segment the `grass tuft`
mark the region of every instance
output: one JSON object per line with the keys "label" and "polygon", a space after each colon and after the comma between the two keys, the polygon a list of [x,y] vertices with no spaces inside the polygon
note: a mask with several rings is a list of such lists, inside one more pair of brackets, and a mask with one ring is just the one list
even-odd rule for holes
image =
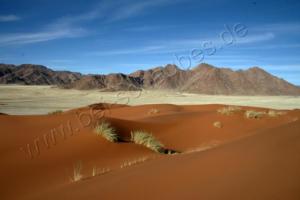
{"label": "grass tuft", "polygon": [[213,126],[217,128],[222,128],[222,123],[218,121],[217,121],[213,123]]}
{"label": "grass tuft", "polygon": [[269,117],[277,117],[285,114],[285,112],[272,110],[269,110],[267,114],[268,114]]}
{"label": "grass tuft", "polygon": [[50,115],[55,115],[63,113],[63,111],[61,110],[56,110],[51,112],[47,113]]}
{"label": "grass tuft", "polygon": [[120,168],[124,168],[139,164],[143,162],[144,162],[150,158],[147,157],[142,157],[134,160],[128,161],[126,161],[122,164],[121,164]]}
{"label": "grass tuft", "polygon": [[111,127],[110,123],[103,121],[102,122],[98,124],[95,128],[96,135],[101,136],[107,140],[111,142],[117,142],[119,138],[117,134],[116,135],[116,130],[112,127]]}
{"label": "grass tuft", "polygon": [[136,144],[142,145],[156,152],[162,153],[163,151],[164,153],[164,145],[151,134],[144,131],[135,131],[131,132],[131,140]]}
{"label": "grass tuft", "polygon": [[81,173],[82,167],[82,165],[80,161],[79,161],[73,165],[73,174],[72,179],[71,177],[72,182],[76,182],[82,179],[82,177],[83,177]]}
{"label": "grass tuft", "polygon": [[100,169],[94,166],[92,170],[92,177],[93,177],[105,174],[111,171],[111,169],[110,168],[106,168]]}
{"label": "grass tuft", "polygon": [[159,110],[157,109],[150,109],[148,113],[148,115],[152,115],[160,113],[159,112]]}
{"label": "grass tuft", "polygon": [[235,113],[241,111],[241,108],[237,106],[226,106],[228,107],[224,107],[217,110],[217,112],[223,115],[230,115]]}
{"label": "grass tuft", "polygon": [[249,110],[245,112],[245,117],[249,119],[259,119],[263,117],[263,115],[267,114],[265,112],[261,112],[252,110]]}

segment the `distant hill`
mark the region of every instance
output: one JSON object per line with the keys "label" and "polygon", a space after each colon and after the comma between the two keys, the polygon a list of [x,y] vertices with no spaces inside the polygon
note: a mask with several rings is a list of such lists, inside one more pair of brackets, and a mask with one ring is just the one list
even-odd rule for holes
{"label": "distant hill", "polygon": [[0,64],[0,83],[5,84],[47,85],[57,85],[62,88],[87,89],[100,89],[104,91],[138,90],[143,89],[164,89],[195,93],[218,95],[300,95],[300,88],[284,80],[270,74],[259,67],[255,67],[245,70],[240,70],[234,71],[228,68],[218,68],[208,64],[201,64],[189,70],[183,70],[174,65],[167,65],[164,67],[158,67],[147,70],[139,70],[128,75],[117,73],[105,75],[83,75],[79,73],[64,71],[55,71],[40,65],[22,65],[16,66],[12,65]]}
{"label": "distant hill", "polygon": [[79,73],[64,71],[55,71],[41,65],[37,65],[25,64],[17,66],[13,65],[0,64],[0,84],[12,84],[35,85],[60,85],[69,84],[78,80],[83,76]]}

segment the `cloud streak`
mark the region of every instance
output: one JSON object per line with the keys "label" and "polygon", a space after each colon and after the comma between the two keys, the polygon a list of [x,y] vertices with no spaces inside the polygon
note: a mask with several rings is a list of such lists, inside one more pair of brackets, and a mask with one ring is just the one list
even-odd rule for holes
{"label": "cloud streak", "polygon": [[[206,42],[211,42],[216,48],[221,45],[225,45],[225,42],[218,38],[196,39],[198,38],[186,39],[182,39],[178,38],[180,39],[176,39],[165,41],[155,40],[157,41],[151,41],[151,45],[139,46],[135,48],[120,49],[114,50],[110,50],[90,52],[89,55],[107,56],[120,55],[124,55],[149,54],[178,53],[189,52],[196,48],[203,48],[203,44]],[[274,34],[270,33],[264,34],[255,34],[238,39],[235,43],[237,45],[244,44],[242,45],[263,42],[271,40],[275,38]]]}
{"label": "cloud streak", "polygon": [[12,15],[0,15],[0,22],[6,22],[17,21],[21,19],[21,18],[15,15],[11,14]]}
{"label": "cloud streak", "polygon": [[151,1],[136,2],[128,3],[128,2],[124,5],[119,6],[109,17],[108,21],[111,22],[122,20],[139,15],[139,14],[147,12],[146,11],[146,10],[157,7],[165,6],[167,5],[177,3],[182,1],[176,0],[153,0]]}
{"label": "cloud streak", "polygon": [[17,33],[4,35],[0,35],[0,46],[15,45],[28,44],[42,42],[59,39],[66,38],[71,38],[80,37],[86,34],[86,31],[82,29],[67,29],[63,30],[50,30],[37,32],[31,33]]}
{"label": "cloud streak", "polygon": [[[161,6],[180,1],[178,0],[173,1],[169,0],[155,0],[146,2],[128,1],[124,2],[124,1],[117,0],[113,2],[108,0],[100,2],[101,4],[96,5],[90,10],[74,16],[64,16],[58,19],[44,27],[40,31],[28,33],[29,32],[20,33],[0,34],[0,46],[16,45],[20,45],[36,43],[60,39],[66,38],[70,38],[81,37],[88,35],[89,31],[84,28],[80,28],[84,23],[95,20],[99,20],[103,23],[111,23],[126,19],[140,14],[151,7]],[[0,16],[0,22],[15,21],[21,19],[15,15],[7,15],[5,16]],[[122,52],[118,53],[122,54]]]}

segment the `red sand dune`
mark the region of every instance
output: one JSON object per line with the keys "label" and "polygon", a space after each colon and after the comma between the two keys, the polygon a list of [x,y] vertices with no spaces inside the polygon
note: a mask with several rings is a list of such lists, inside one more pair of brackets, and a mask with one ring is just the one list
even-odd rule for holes
{"label": "red sand dune", "polygon": [[[264,116],[260,119],[248,119],[244,117],[244,111],[252,109],[259,110],[263,109],[243,107],[241,111],[229,116],[217,113],[217,109],[224,105],[179,106],[166,104],[160,105],[126,106],[120,105],[98,104],[55,115],[33,116],[22,116],[0,115],[0,199],[146,199],[224,199],[233,200],[258,199],[265,200],[269,199],[300,200],[300,110],[287,111],[284,115],[274,117]],[[167,147],[181,152],[175,155],[158,154],[144,147],[129,142],[112,143],[94,134],[93,128],[99,119],[104,119],[112,124],[123,138],[129,139],[131,130],[145,130],[151,132]],[[80,160],[82,164],[83,179],[72,183],[73,165]],[[102,169],[109,168],[110,172],[92,177],[93,166]],[[142,158],[146,160],[124,168],[119,167],[126,161],[133,161]],[[217,121],[222,122],[222,128],[217,128],[212,125]],[[156,108],[156,112],[150,112]]]}

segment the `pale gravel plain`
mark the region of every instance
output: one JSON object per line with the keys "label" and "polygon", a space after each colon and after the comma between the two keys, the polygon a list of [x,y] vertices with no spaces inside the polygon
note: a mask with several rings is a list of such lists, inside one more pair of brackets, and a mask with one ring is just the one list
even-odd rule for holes
{"label": "pale gravel plain", "polygon": [[153,91],[149,90],[130,92],[102,92],[98,90],[84,90],[60,89],[54,86],[31,86],[9,85],[0,85],[0,112],[3,113],[19,115],[40,114],[46,114],[52,111],[59,110],[67,110],[101,102],[133,105],[150,104],[176,104],[180,105],[207,104],[222,104],[263,107],[277,109],[300,109],[300,96],[233,96],[211,95],[207,95],[183,93],[172,91]]}

